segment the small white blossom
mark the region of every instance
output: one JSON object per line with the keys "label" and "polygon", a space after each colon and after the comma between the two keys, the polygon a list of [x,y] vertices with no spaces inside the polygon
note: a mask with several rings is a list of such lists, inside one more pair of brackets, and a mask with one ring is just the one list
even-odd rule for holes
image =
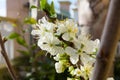
{"label": "small white blossom", "polygon": [[82,73],[80,69],[78,68],[77,67],[74,71],[74,75],[77,75],[75,76],[80,77]]}

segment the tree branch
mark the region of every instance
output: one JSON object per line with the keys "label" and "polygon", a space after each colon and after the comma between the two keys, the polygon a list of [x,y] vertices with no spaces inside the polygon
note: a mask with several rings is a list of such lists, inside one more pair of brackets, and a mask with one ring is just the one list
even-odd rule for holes
{"label": "tree branch", "polygon": [[108,74],[111,68],[112,64],[114,60],[115,53],[119,38],[120,30],[119,21],[120,23],[120,0],[109,0],[111,1],[110,4],[109,11],[108,9],[108,14],[103,33],[101,40],[101,45],[97,55],[97,57],[94,70],[93,75],[91,80],[106,80],[108,76]]}
{"label": "tree branch", "polygon": [[18,80],[16,75],[13,69],[11,63],[10,65],[10,61],[8,57],[4,46],[5,40],[2,40],[2,37],[0,32],[0,43],[1,49],[1,53],[5,60],[8,68],[8,70],[13,80]]}

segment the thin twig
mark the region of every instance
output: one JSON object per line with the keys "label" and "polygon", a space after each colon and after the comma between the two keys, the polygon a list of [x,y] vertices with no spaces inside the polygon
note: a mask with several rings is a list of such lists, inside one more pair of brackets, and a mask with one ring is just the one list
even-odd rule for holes
{"label": "thin twig", "polygon": [[109,76],[108,73],[109,73],[111,68],[114,61],[115,55],[116,50],[120,35],[120,28],[119,24],[120,20],[120,0],[111,0],[110,5],[108,12],[108,14],[105,25],[105,30],[104,28],[103,34],[101,40],[101,45],[97,55],[97,59],[95,65],[95,67],[92,78],[91,80],[107,80],[105,79]]}
{"label": "thin twig", "polygon": [[13,80],[18,80],[13,68],[12,67],[12,66],[9,59],[7,55],[7,53],[5,49],[4,42],[6,42],[2,40],[2,37],[0,32],[0,43],[1,49],[1,53],[6,62],[6,64],[8,68],[8,70]]}

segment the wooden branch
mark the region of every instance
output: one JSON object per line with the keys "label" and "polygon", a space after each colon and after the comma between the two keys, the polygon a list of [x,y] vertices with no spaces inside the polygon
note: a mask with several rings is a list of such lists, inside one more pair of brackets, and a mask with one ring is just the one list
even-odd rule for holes
{"label": "wooden branch", "polygon": [[17,23],[17,19],[13,19],[8,17],[1,17],[0,15],[0,21],[8,21],[13,23]]}
{"label": "wooden branch", "polygon": [[108,14],[103,33],[101,40],[101,45],[97,55],[97,57],[94,70],[93,75],[91,79],[92,80],[106,80],[108,76],[108,74],[110,70],[114,60],[116,49],[120,35],[120,28],[119,24],[120,20],[120,0],[110,0],[111,2],[110,1],[110,6],[108,12]]}
{"label": "wooden branch", "polygon": [[6,62],[8,69],[9,72],[13,80],[18,80],[13,68],[12,67],[12,66],[9,59],[7,55],[7,52],[6,52],[4,44],[5,40],[2,39],[1,32],[0,34],[0,43],[1,49],[1,53]]}

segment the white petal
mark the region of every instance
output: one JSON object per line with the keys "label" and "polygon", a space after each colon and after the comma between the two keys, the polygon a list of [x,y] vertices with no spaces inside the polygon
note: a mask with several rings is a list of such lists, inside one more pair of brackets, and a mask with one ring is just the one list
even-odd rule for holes
{"label": "white petal", "polygon": [[39,35],[40,36],[41,31],[39,30],[32,30],[31,34],[34,35]]}
{"label": "white petal", "polygon": [[72,56],[76,54],[78,52],[76,50],[71,47],[67,47],[66,46],[65,51],[69,56]]}
{"label": "white petal", "polygon": [[65,50],[66,53],[70,56],[70,60],[72,64],[76,64],[79,60],[79,55],[78,55],[76,50],[71,47],[67,47]]}
{"label": "white petal", "polygon": [[75,56],[70,56],[70,60],[72,64],[76,64],[79,60],[79,55],[73,55]]}
{"label": "white petal", "polygon": [[55,68],[57,73],[62,73],[64,71],[64,67],[62,63],[56,62],[55,64]]}
{"label": "white petal", "polygon": [[63,39],[67,41],[71,40],[70,39],[70,37],[69,33],[64,33],[62,36]]}

